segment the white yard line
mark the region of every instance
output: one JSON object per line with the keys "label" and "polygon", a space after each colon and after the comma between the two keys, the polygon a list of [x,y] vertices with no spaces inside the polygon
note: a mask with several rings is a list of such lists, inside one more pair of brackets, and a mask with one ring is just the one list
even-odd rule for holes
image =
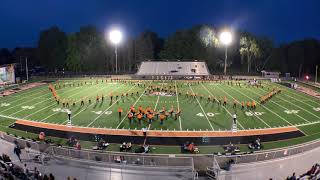
{"label": "white yard line", "polygon": [[309,111],[291,102],[278,96],[276,97],[280,99],[281,99],[297,107],[298,108],[303,110],[316,117],[319,119],[320,119],[320,117]]}
{"label": "white yard line", "polygon": [[[51,98],[49,98],[47,99],[34,104],[31,105],[34,106],[41,103],[51,100]],[[10,114],[9,116],[13,116],[12,115],[20,112],[25,110],[29,110],[27,109],[22,109],[18,111],[13,113],[14,114]],[[74,89],[70,89],[60,94],[63,94],[67,92],[71,92],[69,91],[72,90],[73,92]],[[43,108],[41,109],[44,109],[50,107],[54,105],[56,104],[51,105]],[[40,111],[35,111],[38,112]],[[33,114],[36,112],[32,113]],[[78,94],[77,92],[76,94]]]}
{"label": "white yard line", "polygon": [[[112,106],[110,106],[95,118],[92,122],[87,125],[88,128],[90,126],[98,119],[106,112],[115,104],[122,99],[120,98],[117,100],[112,104],[110,105]],[[128,92],[129,92],[136,86],[132,86],[129,90]]]}
{"label": "white yard line", "polygon": [[[283,94],[286,96],[290,97],[290,98],[295,100],[301,102],[306,105],[313,108],[317,108],[307,103],[302,100],[300,100],[297,98],[295,98],[286,94]],[[312,102],[314,102],[313,100]]]}
{"label": "white yard line", "polygon": [[12,94],[7,97],[14,97],[12,98],[16,97],[25,96],[25,95],[30,93],[34,93],[34,91],[40,90],[45,87],[48,87],[44,85],[48,85],[49,84],[44,84],[39,86],[38,86],[23,90],[17,93]]}
{"label": "white yard line", "polygon": [[[293,126],[294,125],[287,120],[270,109],[265,106],[259,102],[257,100],[257,103],[261,105],[261,106],[277,116],[278,117],[289,124],[289,125]],[[245,94],[244,94],[240,91],[236,89],[235,88],[236,91],[242,94],[252,100],[254,100],[254,99],[250,97]]]}
{"label": "white yard line", "polygon": [[[38,99],[44,96],[46,96],[50,94],[52,92],[48,93],[46,93],[44,94],[35,98],[29,97],[31,96],[29,96],[25,98],[30,98],[30,100],[28,100],[13,106],[11,106],[8,108],[2,111],[0,111],[0,113],[4,112],[15,107],[20,106],[24,104],[34,100],[34,99]],[[11,102],[11,103],[16,101],[17,100]],[[47,91],[49,92],[49,90]],[[37,92],[36,94],[38,94]]]}
{"label": "white yard line", "polygon": [[[3,102],[2,100],[1,103],[5,103],[9,102],[11,104],[17,101],[19,101],[26,98],[30,98],[32,96],[36,96],[34,95],[40,94],[48,91],[46,90],[40,90],[39,92],[35,91],[37,92],[32,91],[32,93],[29,92],[24,94],[18,95],[20,96],[24,96],[20,98],[17,97],[19,96],[14,96],[10,95],[6,97],[8,97],[8,99],[5,99]],[[13,98],[18,98],[16,99],[12,101],[12,99],[15,99]],[[0,99],[1,100],[1,97]]]}
{"label": "white yard line", "polygon": [[[133,105],[134,106],[138,103],[139,99],[143,96],[144,92],[147,88],[149,86],[146,86],[146,87],[139,97],[135,102]],[[125,116],[121,121],[116,128],[117,130],[126,118],[128,115],[127,111]],[[150,83],[151,85],[151,82]]]}
{"label": "white yard line", "polygon": [[[253,113],[256,118],[257,118],[268,127],[270,128],[272,127],[268,124],[261,118],[254,113]],[[227,92],[223,90],[224,89],[219,87],[219,86],[216,86],[220,89],[230,97],[234,100],[239,101],[236,99],[231,95]]]}
{"label": "white yard line", "polygon": [[[156,103],[154,109],[155,112],[160,98],[160,95],[158,95]],[[164,84],[164,81],[162,81],[160,90],[161,90]]]}
{"label": "white yard line", "polygon": [[[29,116],[23,117],[25,118],[30,116],[45,109],[49,108],[55,105],[56,104],[52,104],[52,105],[45,107],[33,113],[28,115]],[[68,97],[68,98],[73,97],[73,96],[78,94],[81,93],[82,93],[88,90],[89,89],[82,89],[82,90]],[[52,114],[41,120],[40,122],[42,122],[53,115],[58,113],[60,112],[56,112]],[[90,90],[93,86],[89,88]],[[75,102],[77,102],[81,101],[79,100],[77,101]]]}
{"label": "white yard line", "polygon": [[320,121],[312,121],[314,122],[300,124],[296,125],[296,127],[304,126],[309,125],[316,124],[320,123]]}
{"label": "white yard line", "polygon": [[[197,97],[196,98],[196,99],[199,105],[207,120],[212,130],[214,131],[214,129],[208,117],[207,116],[207,115],[199,101]],[[190,85],[189,83],[189,87],[193,94],[195,94],[193,90]]]}
{"label": "white yard line", "polygon": [[[279,87],[283,89],[284,91],[289,93],[295,96],[298,96],[303,99],[307,101],[312,101],[307,98],[308,97],[311,97],[316,99],[316,97],[311,96],[302,92],[292,89],[288,88],[283,88],[282,85],[274,85],[270,83],[267,84],[270,84],[272,86]],[[320,103],[316,102],[318,101],[313,101],[311,102],[318,104],[316,105],[320,105]],[[292,91],[296,91],[297,92],[292,92]],[[308,96],[306,97],[304,96]]]}
{"label": "white yard line", "polygon": [[[282,108],[286,110],[290,110],[280,104],[276,102],[272,101],[274,100],[268,100],[271,102]],[[305,121],[309,123],[311,122],[301,116],[297,114],[293,114]],[[261,96],[263,95],[256,92],[252,92],[259,96]]]}
{"label": "white yard line", "polygon": [[[56,114],[60,113],[61,112],[58,112],[54,113],[41,120],[41,122],[51,117]],[[76,116],[86,109],[85,107],[84,109],[80,109],[82,110],[80,111],[71,117],[72,118]],[[93,94],[90,94],[86,96],[85,97],[80,99],[76,101],[76,103],[81,101],[81,99],[85,99]],[[109,89],[109,86],[108,86],[104,87],[97,92],[101,92],[101,91],[106,89],[107,87]],[[67,120],[62,123],[60,124],[64,124],[69,120]],[[88,107],[94,104],[95,103],[93,103],[88,106]]]}
{"label": "white yard line", "polygon": [[[175,82],[176,96],[177,100],[178,112],[180,109],[178,96],[180,96],[178,94],[176,80]],[[182,129],[181,117],[179,115],[179,120],[180,132]]]}
{"label": "white yard line", "polygon": [[[201,82],[201,84],[206,91],[213,97],[215,98],[216,102],[218,102],[218,99],[209,91],[207,87],[205,87]],[[231,113],[226,107],[222,106],[227,112],[231,117],[233,117]],[[245,129],[238,120],[237,122],[242,129]]]}

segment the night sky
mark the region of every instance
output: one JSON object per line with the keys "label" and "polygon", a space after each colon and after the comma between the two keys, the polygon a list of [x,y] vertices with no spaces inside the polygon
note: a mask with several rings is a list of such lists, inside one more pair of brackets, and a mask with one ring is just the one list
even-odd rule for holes
{"label": "night sky", "polygon": [[4,47],[13,48],[17,46],[36,46],[40,31],[53,25],[57,25],[65,31],[70,32],[78,31],[80,26],[91,24],[96,26],[101,30],[107,29],[114,25],[120,26],[125,32],[127,36],[135,36],[147,29],[155,31],[162,37],[166,37],[178,29],[187,28],[199,24],[209,24],[217,26],[230,26],[235,29],[249,31],[259,35],[267,36],[274,39],[277,44],[310,37],[320,39],[320,0],[225,0],[223,1],[217,0],[119,0],[115,1],[105,0],[0,0],[0,47]]}

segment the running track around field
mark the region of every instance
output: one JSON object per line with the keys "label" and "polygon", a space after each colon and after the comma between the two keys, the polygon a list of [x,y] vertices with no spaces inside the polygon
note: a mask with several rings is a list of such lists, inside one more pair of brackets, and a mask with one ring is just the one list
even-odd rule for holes
{"label": "running track around field", "polygon": [[[226,131],[164,131],[154,130],[148,131],[148,137],[226,137],[249,136],[254,136],[271,134],[275,134],[299,131],[296,127],[281,127],[279,128],[260,129],[250,130],[240,130],[236,132]],[[70,132],[86,133],[93,134],[109,135],[132,136],[143,136],[143,130],[132,130],[116,129],[94,128],[83,127],[73,126],[69,127],[65,125],[60,125],[47,123],[30,121],[24,120],[18,120],[14,123],[17,124],[41,128],[61,131]]]}

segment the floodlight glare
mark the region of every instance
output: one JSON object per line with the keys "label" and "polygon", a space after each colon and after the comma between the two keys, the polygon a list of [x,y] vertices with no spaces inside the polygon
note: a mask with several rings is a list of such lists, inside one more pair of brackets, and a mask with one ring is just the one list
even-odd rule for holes
{"label": "floodlight glare", "polygon": [[224,74],[226,75],[227,59],[227,50],[228,46],[232,41],[232,35],[230,31],[223,31],[220,35],[219,37],[220,41],[219,39],[220,43],[223,43],[221,44],[225,45],[225,57],[224,70]]}
{"label": "floodlight glare", "polygon": [[221,43],[223,43],[225,45],[229,45],[232,41],[232,36],[230,32],[229,31],[225,31],[221,33],[219,38],[220,38]]}
{"label": "floodlight glare", "polygon": [[109,37],[110,41],[114,44],[119,44],[121,42],[122,38],[122,33],[118,30],[113,30],[109,32]]}

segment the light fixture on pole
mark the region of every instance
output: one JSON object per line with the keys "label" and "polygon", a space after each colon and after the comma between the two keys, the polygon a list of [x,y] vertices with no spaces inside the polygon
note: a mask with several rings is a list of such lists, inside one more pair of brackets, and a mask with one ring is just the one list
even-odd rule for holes
{"label": "light fixture on pole", "polygon": [[227,49],[228,45],[232,42],[232,36],[231,32],[227,31],[223,31],[220,35],[219,37],[220,41],[225,47],[225,56],[224,71],[224,75],[226,75],[227,58]]}
{"label": "light fixture on pole", "polygon": [[115,30],[111,30],[109,33],[109,38],[111,42],[115,45],[115,51],[116,67],[116,73],[118,73],[118,64],[117,60],[118,62],[117,57],[118,59],[117,55],[118,57],[117,50],[117,45],[121,42],[122,38],[122,34],[121,31],[120,31],[116,29]]}

